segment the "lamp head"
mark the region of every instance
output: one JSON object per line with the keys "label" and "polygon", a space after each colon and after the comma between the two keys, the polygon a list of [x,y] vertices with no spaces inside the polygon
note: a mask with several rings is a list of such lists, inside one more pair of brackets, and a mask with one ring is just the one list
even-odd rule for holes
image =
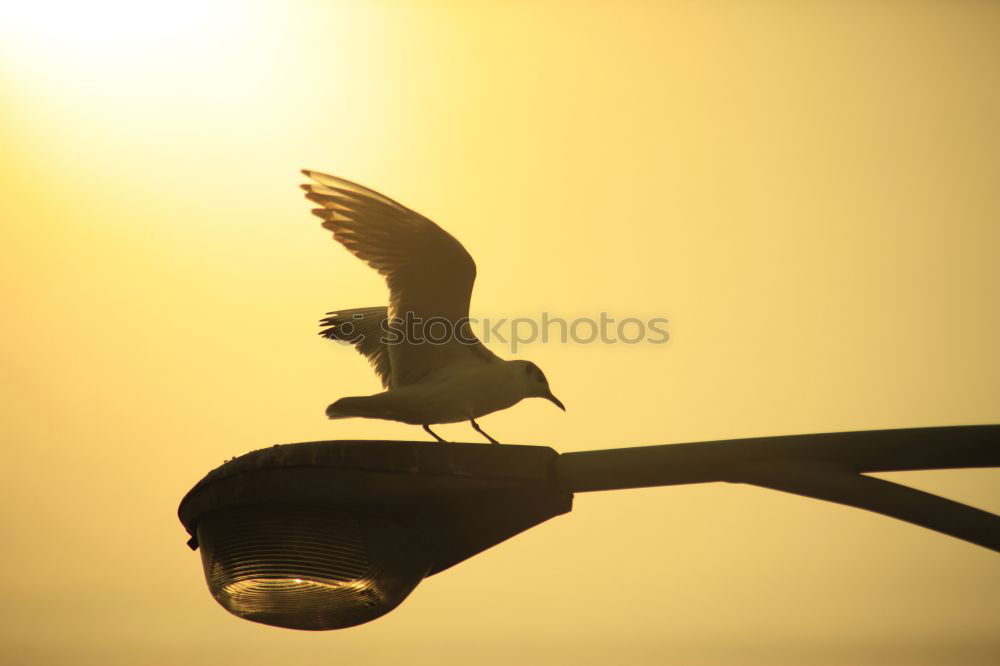
{"label": "lamp head", "polygon": [[551,477],[556,452],[548,447],[369,441],[287,444],[245,454],[212,471],[186,495],[179,508],[180,519],[192,536],[189,546],[201,549],[204,574],[213,597],[228,611],[247,620],[288,628],[314,630],[345,628],[373,620],[397,607],[421,580],[551,517],[570,510],[572,496],[558,489]]}

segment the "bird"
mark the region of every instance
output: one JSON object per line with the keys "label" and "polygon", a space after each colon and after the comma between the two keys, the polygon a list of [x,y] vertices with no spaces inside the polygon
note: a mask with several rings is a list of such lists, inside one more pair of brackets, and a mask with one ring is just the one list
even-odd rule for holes
{"label": "bird", "polygon": [[352,181],[313,170],[301,170],[311,182],[301,185],[307,199],[320,206],[312,211],[340,244],[383,276],[389,291],[388,305],[329,311],[320,323],[322,337],[352,344],[370,363],[385,389],[373,395],[342,397],[325,408],[329,420],[356,417],[391,420],[418,426],[441,443],[447,442],[429,426],[466,421],[492,444],[500,443],[481,428],[475,419],[513,406],[526,397],[544,398],[565,412],[565,405],[552,393],[547,378],[538,366],[527,360],[505,360],[490,351],[472,332],[469,317],[470,300],[477,271],[473,258],[456,238],[426,217],[377,192]]}

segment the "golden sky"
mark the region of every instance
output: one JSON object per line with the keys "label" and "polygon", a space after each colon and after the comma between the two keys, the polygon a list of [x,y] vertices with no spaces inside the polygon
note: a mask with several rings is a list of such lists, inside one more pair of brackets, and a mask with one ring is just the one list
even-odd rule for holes
{"label": "golden sky", "polygon": [[[301,197],[299,168],[319,169],[365,183],[436,220],[464,243],[479,265],[474,316],[666,316],[671,337],[667,345],[533,344],[517,351],[542,367],[568,412],[534,399],[480,421],[500,441],[549,445],[560,451],[822,431],[1000,422],[1000,38],[1000,4],[987,2],[260,2],[67,2],[0,4],[0,216],[4,463],[0,468],[3,528],[0,662],[7,664],[503,664],[882,665],[993,664],[1000,660],[1000,560],[990,551],[873,514],[753,487],[713,485],[577,495],[575,510],[424,582],[398,610],[366,626],[316,635],[238,621],[212,601],[174,511],[184,491],[224,459],[272,443],[343,438],[426,439],[420,429],[384,421],[326,421],[323,408],[337,397],[377,392],[379,382],[359,355],[317,337],[316,320],[330,309],[384,304],[381,278],[330,240]],[[999,472],[982,470],[888,475],[991,511],[1000,511]],[[439,428],[446,438],[478,441],[466,424]]]}

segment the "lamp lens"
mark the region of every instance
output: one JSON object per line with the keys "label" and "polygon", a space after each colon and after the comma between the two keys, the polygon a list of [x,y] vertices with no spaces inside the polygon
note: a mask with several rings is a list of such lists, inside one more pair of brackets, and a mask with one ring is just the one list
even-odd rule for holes
{"label": "lamp lens", "polygon": [[338,507],[290,505],[240,507],[215,512],[202,519],[197,530],[206,580],[215,599],[230,612],[244,619],[287,628],[314,630],[342,628],[367,622],[387,613],[403,601],[430,569],[431,561],[427,551],[414,541],[406,528],[374,517],[353,514]]}

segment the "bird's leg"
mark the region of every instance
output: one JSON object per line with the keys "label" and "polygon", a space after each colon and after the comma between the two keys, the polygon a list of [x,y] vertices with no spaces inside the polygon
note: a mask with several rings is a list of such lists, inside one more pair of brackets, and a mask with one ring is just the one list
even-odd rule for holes
{"label": "bird's leg", "polygon": [[484,431],[481,428],[475,421],[474,419],[470,419],[470,422],[473,428],[489,440],[493,444],[501,444],[499,442]]}
{"label": "bird's leg", "polygon": [[422,427],[427,433],[431,435],[439,442],[444,443],[448,442],[442,438],[435,433],[431,430],[428,424],[423,424]]}

